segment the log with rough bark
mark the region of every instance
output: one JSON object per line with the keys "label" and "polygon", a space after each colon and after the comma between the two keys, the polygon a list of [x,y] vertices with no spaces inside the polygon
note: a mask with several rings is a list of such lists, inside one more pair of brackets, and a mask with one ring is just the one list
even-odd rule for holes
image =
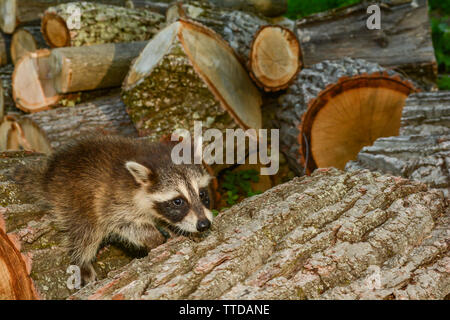
{"label": "log with rough bark", "polygon": [[219,215],[209,235],[200,242],[180,238],[176,238],[150,252],[148,256],[110,273],[107,278],[84,288],[72,295],[72,299],[307,299],[443,299],[450,294],[450,257],[449,234],[450,212],[441,193],[437,191],[428,191],[424,184],[368,172],[345,173],[333,170],[317,172],[310,177],[299,178],[244,201]]}
{"label": "log with rough bark", "polygon": [[14,64],[22,57],[28,53],[33,52],[39,49],[47,48],[47,45],[40,30],[40,27],[31,25],[32,26],[23,26],[15,30],[12,36],[11,40],[10,51],[11,55],[11,59]]}
{"label": "log with rough bark", "polygon": [[450,92],[428,92],[415,94],[409,97],[403,110],[402,123],[400,130],[400,136],[396,136],[377,139],[372,146],[364,147],[357,157],[356,161],[349,162],[346,167],[347,170],[355,170],[365,168],[420,181],[434,188],[441,189],[448,198],[450,194]]}
{"label": "log with rough bark", "polygon": [[[17,163],[29,165],[43,160],[36,154],[22,153],[1,153],[0,162],[1,193],[0,200],[6,233],[20,245],[22,254],[31,257],[31,278],[41,299],[65,299],[71,295],[72,299],[336,299],[442,299],[450,295],[450,232],[450,212],[441,193],[435,190],[430,190],[423,184],[367,171],[349,173],[336,170],[320,170],[308,177],[297,178],[244,201],[219,215],[208,234],[199,239],[176,237],[151,251],[147,257],[132,260],[133,256],[110,245],[99,252],[95,266],[101,280],[77,291],[67,289],[69,257],[60,245],[59,233],[54,227],[51,216],[42,208],[29,202],[7,175]],[[28,281],[27,275],[21,272],[21,281]],[[374,282],[374,276],[381,281]]]}
{"label": "log with rough bark", "polygon": [[423,87],[428,89],[436,86],[437,66],[431,36],[430,23],[428,15],[427,0],[407,1],[381,5],[381,30],[369,30],[365,24],[370,15],[367,12],[367,3],[360,4],[345,8],[317,14],[298,21],[297,23],[299,40],[303,51],[305,67],[309,67],[321,61],[340,59],[345,57],[360,58],[378,63],[384,67],[394,68],[398,71],[406,74],[420,83]]}
{"label": "log with rough bark", "polygon": [[66,93],[113,87],[119,87],[122,83],[127,73],[131,63],[140,53],[147,43],[146,41],[141,41],[137,42],[111,43],[78,47],[72,47],[56,48],[52,50],[50,58],[50,77],[53,79],[54,87],[58,93]]}
{"label": "log with rough bark", "polygon": [[112,96],[72,107],[63,107],[22,116],[10,117],[10,121],[14,122],[11,127],[6,118],[0,126],[0,132],[3,126],[7,126],[3,131],[7,131],[7,134],[0,137],[0,146],[4,146],[4,150],[18,150],[20,148],[48,154],[71,139],[90,134],[102,135],[115,134],[127,136],[137,136],[137,132],[125,110],[125,107],[118,96]]}
{"label": "log with rough bark", "polygon": [[[47,42],[51,47],[78,46],[114,42],[119,42],[142,41],[152,38],[164,25],[164,16],[148,10],[131,9],[117,6],[106,5],[95,3],[77,2],[51,7],[47,9],[42,20],[42,32]],[[74,12],[80,17],[77,21],[73,16]]]}
{"label": "log with rough bark", "polygon": [[[70,2],[78,2],[71,0],[2,0],[0,3],[0,28],[4,33],[12,34],[17,26],[21,24],[39,23],[45,10],[49,7]],[[114,5],[125,5],[128,0],[84,0],[87,2],[93,2]]]}
{"label": "log with rough bark", "polygon": [[204,128],[216,128],[223,131],[227,128],[235,128],[239,125],[244,128],[261,128],[261,95],[251,81],[246,71],[242,66],[227,43],[211,30],[197,23],[183,19],[168,26],[150,41],[131,67],[122,87],[122,96],[132,120],[141,135],[150,137],[157,140],[163,136],[170,136],[175,130],[181,128],[192,131],[194,121],[202,121]]}
{"label": "log with rough bark", "polygon": [[172,22],[181,17],[192,19],[212,29],[224,38],[237,53],[241,61],[247,68],[256,84],[266,91],[277,91],[287,88],[294,80],[302,66],[302,56],[299,42],[294,33],[289,29],[279,25],[274,25],[272,20],[265,18],[249,12],[219,9],[215,8],[207,3],[196,1],[191,1],[187,4],[174,4],[167,11],[167,21]]}
{"label": "log with rough bark", "polygon": [[[140,48],[138,44],[122,45],[106,44],[101,46],[93,46],[72,50],[68,48],[55,49],[51,51],[47,49],[43,49],[28,53],[17,62],[12,78],[12,95],[17,107],[25,112],[36,112],[46,110],[56,106],[72,106],[76,103],[90,101],[101,95],[107,95],[111,91],[118,90],[131,60],[130,55],[138,55],[133,50]],[[80,61],[82,57],[76,55],[72,57],[71,52],[85,54],[86,64]],[[118,48],[127,48],[131,51],[117,53],[111,51]],[[90,89],[94,90],[72,93],[74,89],[86,90]],[[98,59],[98,51],[103,52],[103,59]],[[104,52],[105,48],[110,50],[109,54]],[[58,93],[59,90],[70,93]],[[75,63],[77,69],[72,71]],[[114,85],[117,88],[109,88]],[[94,67],[96,72],[92,73]]]}
{"label": "log with rough bark", "polygon": [[292,168],[297,174],[310,173],[316,168],[333,167],[344,169],[346,163],[350,160],[356,159],[357,154],[364,146],[371,145],[379,137],[398,135],[402,110],[407,96],[416,90],[410,82],[403,79],[393,71],[384,69],[377,64],[357,59],[347,59],[335,61],[324,61],[302,71],[297,79],[279,99],[280,106],[276,113],[276,122],[280,130],[280,148],[287,158]]}

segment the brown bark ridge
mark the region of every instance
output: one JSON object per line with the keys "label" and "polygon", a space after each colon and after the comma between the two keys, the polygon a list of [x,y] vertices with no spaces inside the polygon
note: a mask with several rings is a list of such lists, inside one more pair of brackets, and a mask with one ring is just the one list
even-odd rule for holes
{"label": "brown bark ridge", "polygon": [[448,198],[450,193],[450,92],[428,92],[410,95],[403,110],[402,123],[399,136],[395,136],[377,139],[372,146],[363,147],[356,160],[347,163],[346,170],[354,170],[365,168],[395,175],[423,182],[433,188],[441,189]]}
{"label": "brown bark ridge", "polygon": [[185,129],[193,131],[194,121],[202,121],[205,128],[213,127],[223,131],[227,128],[261,128],[261,95],[227,43],[211,29],[190,20],[181,19],[168,26],[150,41],[132,65],[122,87],[122,98],[133,121],[141,136],[148,136],[155,140],[171,135],[175,129]]}
{"label": "brown bark ridge", "polygon": [[402,108],[408,95],[416,90],[410,82],[401,78],[398,74],[391,70],[386,70],[377,64],[358,59],[345,58],[341,60],[331,61],[324,61],[302,71],[286,92],[279,97],[279,107],[276,113],[275,125],[280,128],[280,149],[285,155],[291,167],[297,174],[310,173],[316,168],[333,166],[343,170],[349,160],[354,160],[362,147],[372,144],[378,137],[398,135]]}
{"label": "brown bark ridge", "polygon": [[[63,4],[53,7],[48,8],[45,12],[42,21],[41,30],[48,44],[52,47],[77,46],[116,42],[143,41],[152,38],[164,25],[164,16],[148,10],[141,10],[101,4],[97,3],[77,2],[67,4]],[[74,11],[79,13],[80,20],[74,20],[72,15]]]}
{"label": "brown bark ridge", "polygon": [[[45,159],[44,155],[24,151],[14,152],[0,152],[0,224],[3,230],[0,234],[4,231],[13,242],[16,248],[20,248],[24,260],[27,264],[27,273],[20,270],[22,264],[16,263],[14,272],[10,272],[8,280],[12,283],[27,283],[32,279],[32,286],[38,291],[33,297],[41,299],[64,299],[77,290],[69,290],[67,283],[71,274],[67,273],[67,269],[70,265],[69,256],[61,244],[60,232],[55,228],[52,216],[47,212],[46,208],[38,205],[28,199],[10,177],[15,166],[20,165],[32,166],[41,164]],[[101,278],[105,277],[108,272],[126,264],[131,261],[130,255],[118,247],[108,245],[99,252],[97,258],[96,269]],[[11,257],[0,250],[0,260]],[[23,295],[10,298],[33,298],[30,296],[25,297]],[[5,284],[1,280],[0,289]],[[2,247],[2,240],[0,240],[0,247]]]}
{"label": "brown bark ridge", "polygon": [[147,43],[146,41],[137,41],[139,42],[110,43],[78,47],[70,47],[56,48],[51,51],[50,61],[49,65],[50,71],[50,76],[53,80],[54,87],[58,93],[66,93],[113,87],[120,87],[125,77],[132,62],[140,53]]}
{"label": "brown bark ridge", "polygon": [[340,59],[345,57],[360,58],[378,63],[384,67],[395,68],[398,72],[405,73],[417,81],[426,89],[436,87],[437,67],[431,36],[430,23],[428,16],[428,8],[426,0],[402,1],[380,4],[381,12],[381,30],[369,30],[365,24],[369,16],[366,3],[314,15],[297,21],[298,34],[304,56],[305,67],[309,67],[323,60],[331,60]]}
{"label": "brown bark ridge", "polygon": [[177,3],[168,8],[166,19],[169,23],[181,17],[194,20],[212,29],[225,39],[238,55],[239,59],[247,68],[252,78],[259,87],[266,91],[277,91],[287,88],[297,75],[302,65],[302,57],[300,45],[295,33],[285,26],[284,20],[272,20],[250,12],[216,8],[208,2],[196,1],[189,1],[183,4]]}
{"label": "brown bark ridge", "polygon": [[17,150],[21,148],[34,151],[48,154],[68,141],[75,138],[88,134],[115,134],[127,136],[137,136],[137,132],[125,110],[125,106],[117,95],[99,99],[72,107],[62,107],[22,116],[10,117],[13,124],[12,128],[8,130],[8,134],[1,137],[2,140],[0,144],[4,146],[9,150]]}
{"label": "brown bark ridge", "polygon": [[351,173],[331,169],[316,171],[312,176],[297,178],[244,201],[219,215],[210,233],[200,242],[178,237],[151,251],[148,256],[109,273],[107,278],[83,288],[69,298],[76,299],[442,299],[450,293],[449,211],[441,192],[434,190],[428,191],[424,184],[390,176],[385,176],[365,170]]}
{"label": "brown bark ridge", "polygon": [[16,29],[13,34],[11,40],[11,48],[10,46],[11,59],[14,64],[22,57],[29,52],[33,52],[39,49],[47,48],[48,47],[46,43],[40,30],[40,26],[32,25],[25,25]]}

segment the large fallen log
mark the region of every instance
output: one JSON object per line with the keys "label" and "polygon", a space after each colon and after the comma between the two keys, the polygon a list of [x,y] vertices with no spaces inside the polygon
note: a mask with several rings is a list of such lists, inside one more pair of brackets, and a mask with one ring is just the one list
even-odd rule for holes
{"label": "large fallen log", "polygon": [[359,58],[378,63],[384,67],[394,68],[398,71],[406,74],[419,82],[423,87],[428,89],[436,86],[437,66],[431,36],[427,0],[406,1],[381,4],[381,29],[369,30],[365,24],[370,15],[367,12],[368,3],[364,3],[349,7],[318,14],[302,19],[297,22],[299,40],[303,51],[305,68],[324,60],[334,60],[346,57]]}
{"label": "large fallen log", "polygon": [[221,214],[217,219],[210,234],[200,242],[180,238],[176,238],[150,252],[148,256],[110,273],[107,278],[84,288],[72,295],[72,299],[322,299],[444,299],[450,292],[450,272],[449,231],[450,213],[441,193],[437,191],[427,191],[423,184],[367,172],[344,173],[334,170],[316,172],[310,177],[299,178],[244,201]]}
{"label": "large fallen log", "polygon": [[[41,30],[47,42],[51,47],[78,46],[114,42],[144,41],[149,39],[155,35],[164,25],[164,16],[148,10],[141,10],[100,4],[98,3],[75,2],[67,4],[62,4],[58,6],[48,8],[45,12],[42,21]],[[75,20],[72,15],[75,9],[79,13],[79,20]]]}
{"label": "large fallen log", "polygon": [[168,26],[152,39],[132,65],[122,87],[122,97],[133,122],[141,135],[157,140],[164,136],[170,136],[174,131],[181,128],[193,131],[195,121],[202,121],[205,128],[214,128],[224,131],[228,128],[261,128],[261,95],[251,81],[246,71],[242,66],[227,43],[211,30],[197,23],[183,19]]}
{"label": "large fallen log", "polygon": [[140,53],[147,43],[146,41],[140,41],[138,42],[111,43],[78,47],[72,47],[56,48],[51,51],[50,62],[50,69],[49,73],[55,88],[58,93],[66,93],[113,87],[120,87],[129,69],[131,63]]}
{"label": "large fallen log", "polygon": [[189,1],[186,5],[175,4],[168,8],[166,18],[169,23],[181,17],[192,19],[212,29],[225,39],[238,55],[242,63],[246,66],[257,85],[267,91],[276,91],[284,89],[294,80],[302,65],[302,56],[300,46],[296,36],[292,31],[279,25],[274,25],[272,20],[257,15],[250,12],[232,10],[218,9],[206,2],[196,1]]}
{"label": "large fallen log", "polygon": [[430,92],[426,93],[413,94],[406,100],[406,104],[403,110],[402,123],[400,130],[400,136],[395,136],[377,139],[373,145],[363,148],[359,153],[356,160],[347,163],[346,170],[354,170],[365,168],[420,181],[434,188],[441,189],[448,198],[450,193],[450,92]]}
{"label": "large fallen log", "polygon": [[285,155],[291,167],[298,174],[310,173],[317,168],[333,166],[340,169],[344,169],[346,162],[356,159],[357,154],[364,146],[371,145],[379,137],[398,135],[400,126],[400,120],[403,106],[408,95],[416,90],[410,82],[403,79],[393,71],[384,69],[377,64],[357,59],[344,59],[335,61],[324,61],[302,71],[286,93],[280,96],[279,101],[280,105],[276,113],[276,124],[280,129],[280,149]]}
{"label": "large fallen log", "polygon": [[6,232],[21,246],[21,253],[31,257],[31,277],[41,299],[63,299],[72,294],[72,299],[322,299],[442,299],[450,294],[450,279],[448,266],[450,262],[450,212],[441,193],[420,183],[364,171],[349,173],[336,170],[320,170],[308,177],[297,178],[244,201],[219,215],[211,232],[202,239],[172,238],[165,244],[151,251],[147,257],[130,261],[132,256],[110,245],[99,252],[95,266],[101,280],[77,291],[68,289],[67,285],[70,275],[66,271],[69,266],[69,257],[60,246],[60,238],[49,215],[41,207],[29,202],[7,175],[17,163],[31,165],[42,160],[38,155],[23,153],[3,153],[0,159],[1,194],[0,199]]}
{"label": "large fallen log", "polygon": [[70,107],[62,107],[54,109],[6,119],[0,125],[0,131],[6,131],[6,133],[0,137],[0,146],[4,146],[5,150],[15,150],[24,149],[48,154],[65,143],[70,140],[87,134],[104,135],[108,135],[115,134],[127,136],[137,136],[137,132],[132,123],[119,96],[113,96],[95,100],[91,102]]}

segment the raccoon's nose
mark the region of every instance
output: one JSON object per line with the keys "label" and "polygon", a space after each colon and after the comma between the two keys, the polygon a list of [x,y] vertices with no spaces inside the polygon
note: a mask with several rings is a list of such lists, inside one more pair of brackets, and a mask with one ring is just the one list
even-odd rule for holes
{"label": "raccoon's nose", "polygon": [[202,219],[204,220],[199,220],[196,227],[199,232],[201,232],[207,230],[211,225],[210,221],[207,219]]}

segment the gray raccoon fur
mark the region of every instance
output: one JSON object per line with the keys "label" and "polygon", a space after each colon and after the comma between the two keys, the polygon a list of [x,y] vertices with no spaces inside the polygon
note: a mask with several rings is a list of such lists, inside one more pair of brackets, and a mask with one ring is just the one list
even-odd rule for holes
{"label": "gray raccoon fur", "polygon": [[64,234],[65,242],[71,254],[72,261],[80,267],[83,283],[94,280],[96,275],[92,265],[99,247],[104,240],[110,237],[118,238],[135,246],[150,249],[166,241],[155,225],[156,220],[161,220],[184,232],[198,232],[209,228],[213,218],[210,209],[210,196],[209,183],[211,178],[203,166],[186,164],[176,165],[171,161],[172,143],[152,143],[140,140],[115,136],[106,137],[87,137],[68,144],[50,156],[43,165],[30,168],[18,167],[14,174],[14,178],[24,189],[26,193],[35,198],[42,204],[48,205],[56,219],[57,224]]}

